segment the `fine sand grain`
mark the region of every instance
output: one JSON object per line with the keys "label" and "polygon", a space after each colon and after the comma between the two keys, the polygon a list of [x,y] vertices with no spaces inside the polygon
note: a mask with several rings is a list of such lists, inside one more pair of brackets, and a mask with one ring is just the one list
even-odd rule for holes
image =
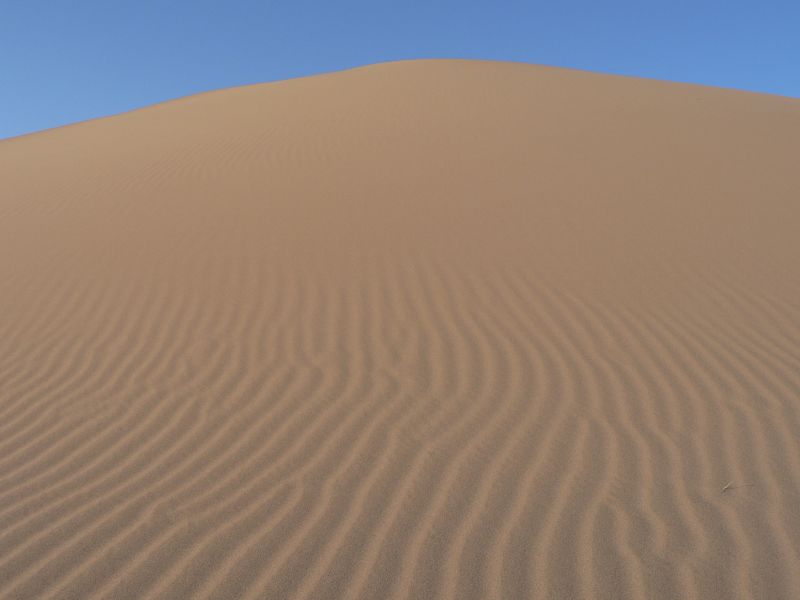
{"label": "fine sand grain", "polygon": [[245,598],[292,599],[800,599],[800,100],[515,64],[461,61],[424,61],[387,64],[309,78],[203,94],[103,119],[0,142],[0,596],[10,599]]}

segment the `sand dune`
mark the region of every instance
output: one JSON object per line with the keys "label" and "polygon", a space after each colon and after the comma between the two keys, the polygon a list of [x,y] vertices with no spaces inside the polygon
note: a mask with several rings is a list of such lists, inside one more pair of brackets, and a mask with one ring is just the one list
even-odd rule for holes
{"label": "sand dune", "polygon": [[788,599],[800,597],[800,104],[786,98],[513,64],[460,61],[423,61],[386,64],[315,77],[213,92],[0,143],[0,596],[11,599],[166,598]]}

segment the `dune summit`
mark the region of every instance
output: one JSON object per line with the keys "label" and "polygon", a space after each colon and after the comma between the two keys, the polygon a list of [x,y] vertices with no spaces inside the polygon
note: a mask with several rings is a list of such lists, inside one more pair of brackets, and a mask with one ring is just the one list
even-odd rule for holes
{"label": "dune summit", "polygon": [[667,599],[798,598],[800,578],[800,100],[515,64],[462,61],[419,61],[379,65],[327,75],[207,93],[108,118],[0,141],[0,596],[15,599],[238,598]]}

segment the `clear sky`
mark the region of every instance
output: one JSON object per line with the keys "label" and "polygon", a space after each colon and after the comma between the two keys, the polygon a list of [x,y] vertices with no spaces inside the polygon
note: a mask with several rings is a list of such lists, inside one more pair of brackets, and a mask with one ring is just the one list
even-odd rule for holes
{"label": "clear sky", "polygon": [[383,61],[412,58],[451,57],[510,60],[737,88],[800,97],[800,0],[332,0],[1,0],[0,5],[0,138],[106,115],[205,90],[295,77]]}

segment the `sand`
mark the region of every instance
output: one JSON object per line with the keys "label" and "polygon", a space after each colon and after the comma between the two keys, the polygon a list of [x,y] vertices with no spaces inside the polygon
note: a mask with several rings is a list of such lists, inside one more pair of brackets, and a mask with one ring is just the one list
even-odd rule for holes
{"label": "sand", "polygon": [[0,597],[12,599],[166,598],[735,599],[800,599],[800,100],[517,64],[463,61],[413,61],[197,95],[140,110],[0,142]]}

